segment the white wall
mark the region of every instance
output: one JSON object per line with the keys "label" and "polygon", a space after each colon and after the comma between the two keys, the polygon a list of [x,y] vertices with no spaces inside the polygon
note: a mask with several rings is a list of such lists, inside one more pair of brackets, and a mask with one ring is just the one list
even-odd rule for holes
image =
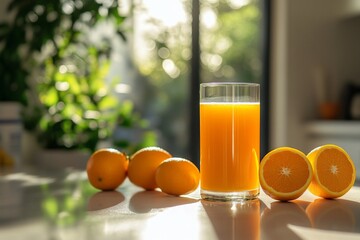
{"label": "white wall", "polygon": [[315,73],[318,69],[322,69],[325,75],[326,86],[331,86],[330,96],[334,100],[339,100],[341,89],[347,79],[354,79],[360,82],[360,69],[359,65],[360,59],[360,0],[304,0],[300,1],[274,0],[273,5],[272,24],[272,47],[271,52],[272,56],[271,97],[270,101],[271,121],[271,133],[270,147],[272,148],[284,145],[296,147],[300,149],[304,148],[306,144],[304,125],[307,121],[317,118],[317,90],[314,83]]}

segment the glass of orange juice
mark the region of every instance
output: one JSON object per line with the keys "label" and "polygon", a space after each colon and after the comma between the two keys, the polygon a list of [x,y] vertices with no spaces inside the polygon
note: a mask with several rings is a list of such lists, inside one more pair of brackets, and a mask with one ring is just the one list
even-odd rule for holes
{"label": "glass of orange juice", "polygon": [[260,84],[250,83],[220,82],[218,83],[204,83],[200,85],[200,153],[201,197],[208,200],[231,201],[254,199],[259,195],[259,183],[258,170],[259,166],[260,124]]}

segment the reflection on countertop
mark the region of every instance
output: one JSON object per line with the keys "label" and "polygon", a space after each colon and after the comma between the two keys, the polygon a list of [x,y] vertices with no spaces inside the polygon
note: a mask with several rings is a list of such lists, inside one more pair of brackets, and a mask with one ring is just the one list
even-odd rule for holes
{"label": "reflection on countertop", "polygon": [[145,191],[131,184],[128,180],[119,188],[115,191],[101,192],[91,187],[84,172],[68,170],[52,173],[35,170],[16,172],[0,173],[0,239],[83,239],[222,239],[340,239],[360,239],[360,186],[355,186],[345,195],[339,199],[331,200],[318,198],[307,192],[297,200],[290,202],[279,202],[271,199],[262,192],[258,200],[233,203],[229,202],[213,202],[201,200],[197,191],[189,195],[178,197],[168,195],[158,191]]}

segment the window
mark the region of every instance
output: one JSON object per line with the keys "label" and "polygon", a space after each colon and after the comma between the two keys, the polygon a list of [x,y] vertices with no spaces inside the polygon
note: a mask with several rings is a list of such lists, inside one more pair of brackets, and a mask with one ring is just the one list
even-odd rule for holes
{"label": "window", "polygon": [[[262,84],[262,96],[267,98],[267,78],[266,45],[268,41],[267,34],[268,12],[267,0],[204,0],[200,1],[178,0],[169,1],[153,0],[144,0],[133,3],[132,14],[133,34],[131,38],[133,62],[136,76],[134,80],[136,85],[132,89],[132,94],[137,96],[138,107],[145,117],[150,120],[151,125],[158,133],[159,145],[167,149],[174,155],[187,157],[198,164],[198,86],[200,82],[224,81],[256,82]],[[263,127],[262,146],[265,152],[267,146],[267,128],[266,123]],[[267,123],[267,105],[263,100],[262,107],[262,119]]]}

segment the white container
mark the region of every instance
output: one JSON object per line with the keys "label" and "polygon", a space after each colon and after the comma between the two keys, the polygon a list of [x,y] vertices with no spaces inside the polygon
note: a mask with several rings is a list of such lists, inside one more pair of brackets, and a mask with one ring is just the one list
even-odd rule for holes
{"label": "white container", "polygon": [[0,102],[0,148],[2,149],[13,158],[15,162],[15,167],[20,165],[21,152],[22,146],[22,126],[20,114],[21,106],[18,102]]}

